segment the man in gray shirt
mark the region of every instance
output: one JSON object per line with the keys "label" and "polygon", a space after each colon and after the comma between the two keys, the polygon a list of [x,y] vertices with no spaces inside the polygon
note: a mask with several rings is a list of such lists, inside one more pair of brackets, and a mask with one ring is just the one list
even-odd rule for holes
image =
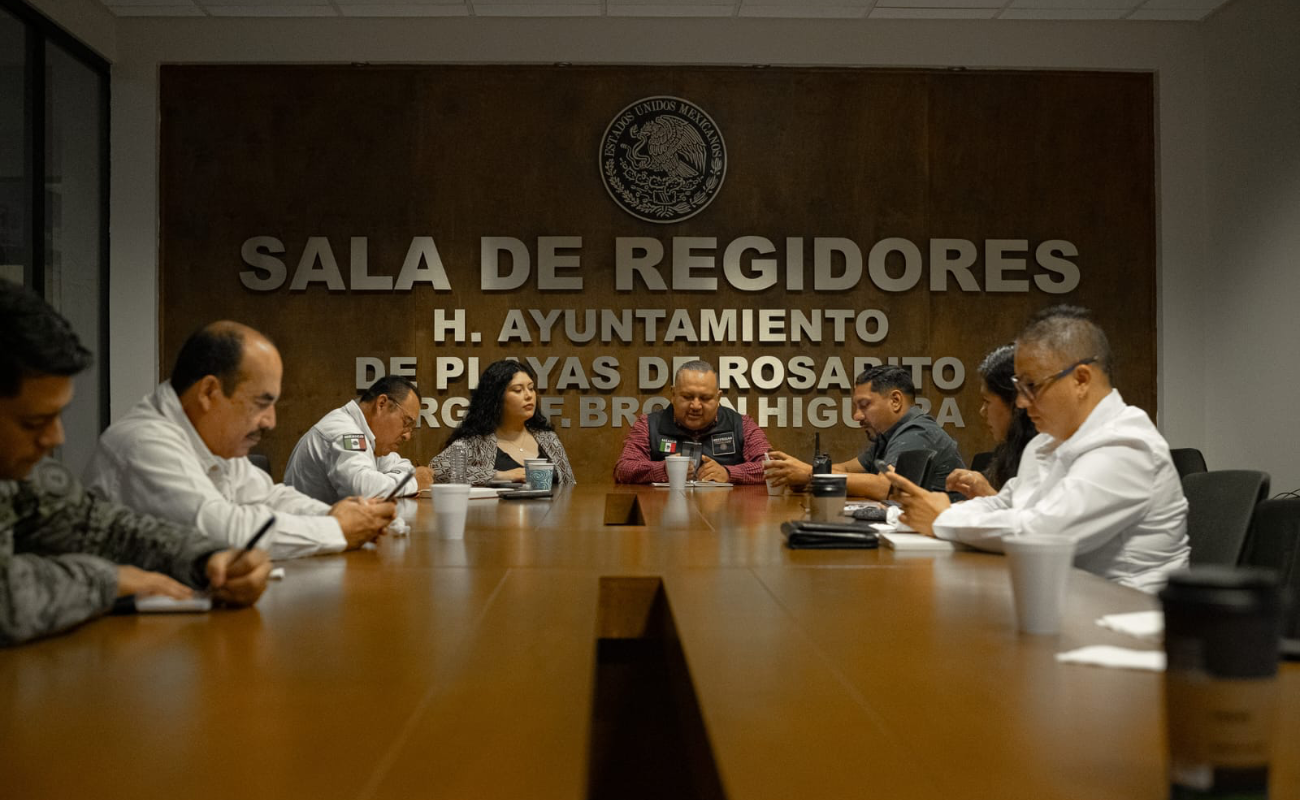
{"label": "man in gray shirt", "polygon": [[[847,486],[848,494],[882,500],[889,494],[890,481],[878,473],[875,462],[880,460],[893,467],[903,452],[921,449],[934,450],[935,456],[926,489],[943,492],[947,476],[952,470],[964,467],[956,442],[927,414],[915,405],[916,394],[910,371],[899,366],[879,366],[865,371],[858,376],[854,392],[854,418],[868,435],[870,442],[867,448],[855,458],[832,466],[834,471],[848,473]],[[786,484],[801,486],[811,480],[812,466],[781,452],[774,452],[765,473],[777,485]]]}
{"label": "man in gray shirt", "polygon": [[91,363],[91,355],[79,342],[70,325],[33,292],[0,279],[0,646],[16,644],[61,631],[109,611],[119,596],[163,595],[185,600],[197,590],[209,590],[215,599],[234,605],[254,604],[265,588],[271,565],[264,550],[242,554],[189,528],[158,520],[89,495],[62,465],[44,457],[64,440],[60,414],[73,396],[73,377]]}

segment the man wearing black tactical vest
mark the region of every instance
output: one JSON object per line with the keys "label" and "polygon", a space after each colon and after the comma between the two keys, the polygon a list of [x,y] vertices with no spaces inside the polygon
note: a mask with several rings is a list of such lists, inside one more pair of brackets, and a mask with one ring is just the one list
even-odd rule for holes
{"label": "man wearing black tactical vest", "polygon": [[614,475],[618,483],[666,482],[667,476],[664,460],[666,456],[681,453],[683,443],[690,442],[700,443],[703,455],[695,480],[752,484],[763,483],[762,459],[770,447],[766,434],[749,416],[721,406],[717,372],[708,362],[692,361],[681,366],[674,376],[670,406],[640,417],[626,436],[622,452],[615,466]]}

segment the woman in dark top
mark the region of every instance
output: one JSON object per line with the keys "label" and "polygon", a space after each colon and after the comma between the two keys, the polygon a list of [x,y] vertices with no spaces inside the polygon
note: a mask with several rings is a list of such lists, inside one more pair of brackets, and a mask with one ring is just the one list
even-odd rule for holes
{"label": "woman in dark top", "polygon": [[531,458],[548,458],[555,466],[554,480],[558,484],[573,484],[575,480],[564,448],[540,409],[536,387],[536,372],[526,363],[501,359],[485,368],[471,397],[469,407],[461,423],[451,435],[443,449],[430,463],[438,482],[450,482],[450,468],[453,446],[463,447],[466,453],[467,479],[471,484],[483,484],[496,480],[525,482],[524,461]]}
{"label": "woman in dark top", "polygon": [[1014,345],[1004,345],[989,353],[980,365],[982,403],[980,413],[997,442],[991,462],[983,473],[966,470],[955,470],[949,475],[946,490],[959,492],[969,498],[994,495],[1017,473],[1021,456],[1026,446],[1038,433],[1026,410],[1016,407],[1016,389],[1010,378],[1014,373]]}

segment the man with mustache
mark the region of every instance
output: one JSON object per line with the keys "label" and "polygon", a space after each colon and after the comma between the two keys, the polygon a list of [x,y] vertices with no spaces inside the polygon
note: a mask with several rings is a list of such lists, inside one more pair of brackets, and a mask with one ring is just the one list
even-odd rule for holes
{"label": "man with mustache", "polygon": [[74,376],[90,365],[91,357],[67,322],[32,291],[0,279],[0,646],[17,644],[63,631],[110,611],[118,597],[155,595],[188,600],[197,589],[228,605],[252,605],[263,593],[271,567],[263,550],[245,554],[186,526],[153,518],[88,494],[59,462],[46,456],[65,441],[61,415],[74,394]]}
{"label": "man with mustache", "polygon": [[239,323],[220,320],[197,331],[183,344],[171,377],[104,432],[86,473],[87,487],[135,509],[198,528],[202,533],[237,546],[247,542],[272,511],[277,518],[267,546],[275,560],[355,549],[379,536],[394,516],[396,505],[350,496],[330,506],[285,485],[277,485],[245,457],[267,431],[273,429],[283,370],[279,352],[265,336]]}

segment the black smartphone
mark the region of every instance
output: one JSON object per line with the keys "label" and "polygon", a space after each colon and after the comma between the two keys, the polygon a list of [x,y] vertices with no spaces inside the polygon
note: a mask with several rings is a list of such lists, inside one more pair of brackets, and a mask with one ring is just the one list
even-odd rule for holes
{"label": "black smartphone", "polygon": [[414,470],[413,470],[406,473],[406,474],[397,484],[394,488],[387,496],[383,498],[383,502],[392,502],[396,498],[398,494],[404,487],[414,476]]}
{"label": "black smartphone", "polygon": [[551,489],[520,489],[513,491],[500,493],[499,498],[503,500],[512,499],[526,499],[549,498],[553,497]]}
{"label": "black smartphone", "polygon": [[[882,459],[875,459],[874,464],[879,474],[886,477],[889,472],[890,465]],[[891,482],[885,498],[885,502],[891,502],[892,495],[896,488]]]}
{"label": "black smartphone", "polygon": [[805,520],[791,520],[783,524],[783,529],[796,530],[796,531],[835,534],[874,535],[875,531],[869,525],[865,525],[860,522],[829,522]]}

